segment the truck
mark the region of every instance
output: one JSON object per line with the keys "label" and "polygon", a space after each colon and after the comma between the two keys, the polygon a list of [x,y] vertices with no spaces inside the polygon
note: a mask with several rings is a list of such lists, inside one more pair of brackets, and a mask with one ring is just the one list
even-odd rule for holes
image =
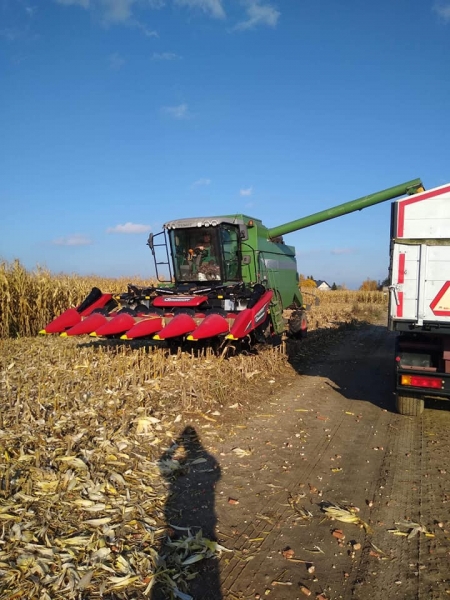
{"label": "truck", "polygon": [[[306,310],[300,288],[295,248],[284,241],[284,235],[402,196],[413,194],[422,188],[421,179],[415,179],[272,228],[266,227],[260,219],[243,214],[181,218],[166,222],[161,233],[150,234],[147,242],[154,259],[157,283],[146,288],[130,284],[126,292],[116,295],[94,288],[79,306],[69,308],[42,329],[40,334],[58,334],[63,337],[85,335],[126,340],[144,339],[171,346],[200,345],[245,347],[274,342],[285,334],[295,338],[305,337],[308,327]],[[290,316],[285,318],[287,308]]]}
{"label": "truck", "polygon": [[396,408],[400,414],[414,416],[422,415],[426,399],[450,399],[450,183],[429,190],[419,189],[417,194],[408,198],[399,199],[392,203],[389,279],[389,305],[388,328],[397,333],[395,344],[395,380]]}

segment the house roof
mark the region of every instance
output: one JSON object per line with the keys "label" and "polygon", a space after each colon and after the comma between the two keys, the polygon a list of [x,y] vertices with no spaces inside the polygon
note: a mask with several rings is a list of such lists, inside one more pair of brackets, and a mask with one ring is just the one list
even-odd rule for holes
{"label": "house roof", "polygon": [[327,285],[325,286],[331,287],[326,281],[322,280],[316,280],[316,284],[318,288],[319,287],[323,284]]}

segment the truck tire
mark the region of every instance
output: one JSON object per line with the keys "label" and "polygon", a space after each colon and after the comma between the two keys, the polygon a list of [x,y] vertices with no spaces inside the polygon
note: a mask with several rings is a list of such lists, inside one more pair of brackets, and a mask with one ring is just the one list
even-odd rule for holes
{"label": "truck tire", "polygon": [[421,415],[424,409],[424,400],[421,396],[404,395],[398,391],[396,398],[396,408],[399,413],[403,415],[413,416],[417,416]]}

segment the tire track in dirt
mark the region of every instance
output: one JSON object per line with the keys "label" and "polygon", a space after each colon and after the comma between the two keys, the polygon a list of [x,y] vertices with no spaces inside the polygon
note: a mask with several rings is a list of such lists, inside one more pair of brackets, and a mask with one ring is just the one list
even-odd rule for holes
{"label": "tire track in dirt", "polygon": [[[295,495],[303,492],[299,485],[304,485],[304,481],[313,481],[315,471],[324,454],[333,446],[334,440],[342,423],[343,417],[340,422],[334,425],[327,436],[321,436],[319,430],[315,430],[310,434],[318,440],[309,453],[314,458],[310,461],[305,460],[300,463],[301,467],[296,469],[296,480],[282,490],[274,493],[264,500],[259,509],[255,519],[240,530],[238,537],[233,538],[233,548],[256,555],[251,562],[244,562],[238,558],[234,558],[234,564],[230,564],[224,574],[223,584],[226,588],[228,583],[233,587],[232,583],[237,582],[242,575],[244,570],[259,570],[264,562],[266,557],[265,553],[269,552],[274,546],[281,547],[278,539],[284,535],[281,527],[283,523],[289,522],[292,517],[292,509],[287,502],[289,494]],[[264,539],[258,544],[249,543],[248,539],[257,539],[262,537]],[[278,434],[289,436],[289,431],[283,428]],[[267,519],[258,519],[257,515],[267,516]],[[282,508],[273,508],[276,501]],[[254,590],[245,590],[250,594]],[[300,426],[305,426],[302,421]],[[301,405],[305,406],[304,400]]]}
{"label": "tire track in dirt", "polygon": [[[353,585],[353,598],[371,598],[375,600],[395,597],[404,600],[417,597],[417,583],[414,579],[418,568],[419,556],[418,537],[408,540],[401,536],[397,536],[387,530],[397,528],[396,523],[407,520],[415,522],[419,521],[420,505],[420,476],[422,459],[421,444],[421,430],[420,421],[393,416],[388,443],[376,486],[378,492],[372,516],[374,522],[373,535],[366,542],[358,572],[358,576]],[[397,527],[404,532],[408,529]]]}
{"label": "tire track in dirt", "polygon": [[[302,502],[309,503],[316,521],[320,519],[316,505],[320,500],[349,501],[359,504],[369,518],[370,509],[365,510],[365,496],[374,492],[371,476],[366,479],[364,488],[355,500],[355,482],[344,476],[336,490],[335,484],[341,474],[331,474],[333,455],[341,456],[341,464],[347,465],[342,472],[353,470],[357,474],[366,472],[370,456],[370,472],[376,471],[375,482],[382,463],[382,451],[375,461],[369,449],[375,431],[380,440],[379,426],[387,434],[388,415],[377,407],[357,400],[357,411],[369,412],[360,419],[355,417],[355,401],[360,395],[352,382],[355,378],[354,371],[361,372],[362,363],[367,362],[369,370],[373,371],[375,353],[385,355],[386,335],[374,329],[351,333],[344,348],[340,346],[328,356],[325,366],[315,365],[309,376],[299,378],[290,392],[278,402],[280,412],[285,418],[278,422],[281,427],[271,432],[272,439],[278,439],[280,434],[291,437],[294,429],[292,419],[286,418],[286,409],[295,410],[294,395],[308,411],[299,422],[317,442],[306,450],[304,460],[296,463],[294,471],[284,487],[284,504],[280,502],[283,492],[269,496],[258,511],[272,515],[272,522],[248,520],[233,541],[233,547],[253,555],[253,560],[243,563],[241,558],[233,558],[223,567],[222,578],[225,597],[254,597],[254,593],[264,593],[278,573],[282,573],[285,579],[291,578],[292,590],[288,593],[288,586],[281,592],[274,588],[271,592],[271,598],[297,598],[299,580],[311,584],[312,576],[305,577],[306,570],[283,559],[279,552],[284,545],[297,546],[296,555],[317,563],[317,574],[323,565],[319,582],[312,581],[317,591],[353,590],[352,582],[357,578],[351,576],[356,561],[350,559],[347,548],[336,547],[336,539],[331,536],[330,522],[326,520],[300,528],[293,525],[293,511],[286,501],[289,493],[296,495],[301,489],[305,496]],[[326,565],[322,556],[307,554],[301,549],[323,544],[332,555],[333,563]],[[372,381],[358,374],[359,387],[373,387]],[[248,424],[250,430],[259,431],[258,423],[254,419]],[[247,540],[262,537],[264,541],[256,546]],[[365,446],[363,454],[354,451],[357,445]],[[273,510],[273,504],[277,499],[283,507]],[[358,423],[351,427],[351,436],[347,426],[351,420]],[[341,372],[339,377],[322,376],[326,374],[332,376],[335,370]],[[325,424],[316,418],[328,414]],[[355,532],[361,539],[361,530],[351,525]],[[304,485],[313,480],[312,491]],[[320,400],[320,415],[317,414],[317,400]],[[384,369],[390,369],[385,360]],[[344,387],[351,387],[349,394]],[[240,502],[245,505],[244,496]]]}
{"label": "tire track in dirt", "polygon": [[[405,600],[441,600],[450,595],[450,571],[449,567],[450,547],[450,479],[446,466],[450,449],[448,433],[450,426],[450,412],[448,403],[442,412],[436,409],[436,403],[431,401],[421,419],[397,415],[393,416],[390,439],[378,484],[382,494],[381,501],[374,511],[374,518],[377,524],[372,540],[375,545],[383,551],[378,557],[369,554],[373,547],[365,547],[360,567],[360,580],[364,582],[364,590],[354,589],[354,598],[378,600],[383,600],[387,597]],[[425,532],[417,533],[412,537],[395,536],[387,531],[401,521],[411,521],[422,525],[432,536],[428,537]],[[403,532],[408,533],[412,528],[398,526]]]}
{"label": "tire track in dirt", "polygon": [[448,458],[450,454],[450,408],[448,402],[438,403],[426,403],[426,409],[422,419],[423,430],[422,445],[423,460],[421,478],[421,522],[435,533],[435,538],[426,538],[422,534],[419,538],[419,600],[439,600],[450,596],[450,470],[448,466]]}

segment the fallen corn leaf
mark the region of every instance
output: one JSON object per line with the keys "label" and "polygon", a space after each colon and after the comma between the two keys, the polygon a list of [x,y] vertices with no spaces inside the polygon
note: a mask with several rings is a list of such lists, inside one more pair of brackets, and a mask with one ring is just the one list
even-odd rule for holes
{"label": "fallen corn leaf", "polygon": [[248,456],[252,454],[252,451],[250,450],[245,450],[241,448],[233,448],[232,452],[234,452],[237,456],[241,457]]}

